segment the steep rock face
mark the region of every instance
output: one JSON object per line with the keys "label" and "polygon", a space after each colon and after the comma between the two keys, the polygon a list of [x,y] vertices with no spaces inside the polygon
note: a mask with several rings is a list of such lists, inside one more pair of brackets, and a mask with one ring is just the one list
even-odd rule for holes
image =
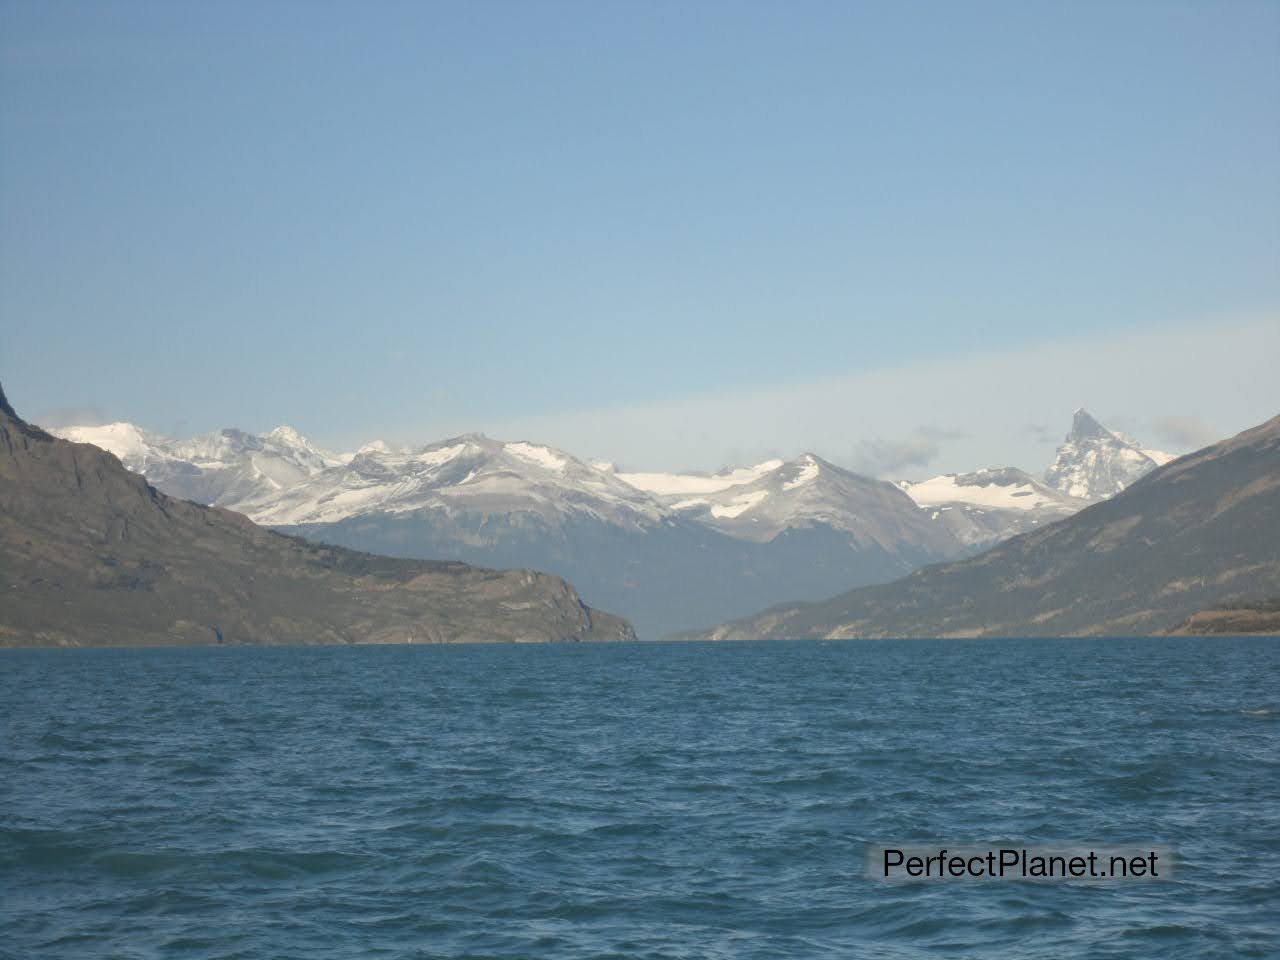
{"label": "steep rock face", "polygon": [[239,514],[168,497],[100,448],[57,438],[19,419],[0,390],[0,645],[94,645],[200,643],[310,643],[600,640],[634,638],[629,623],[586,606],[563,579],[526,570],[493,571],[458,563],[398,560],[312,544],[263,529]]}
{"label": "steep rock face", "polygon": [[1138,442],[1107,429],[1082,408],[1074,413],[1072,429],[1058,450],[1056,460],[1045,472],[1045,484],[1069,497],[1087,501],[1097,501],[1115,495],[1152,470],[1173,458],[1158,450],[1144,449]]}
{"label": "steep rock face", "polygon": [[854,590],[818,604],[785,604],[695,635],[713,638],[991,636],[1138,635],[1168,632],[1207,607],[1248,604],[1280,594],[1280,423],[1280,416],[1251,430],[1160,467],[1111,498],[1050,526],[1013,538],[972,559],[925,568],[897,582]]}

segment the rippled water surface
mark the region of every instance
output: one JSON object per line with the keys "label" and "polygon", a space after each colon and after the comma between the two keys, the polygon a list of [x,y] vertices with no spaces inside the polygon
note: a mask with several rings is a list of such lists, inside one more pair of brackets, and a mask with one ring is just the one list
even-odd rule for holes
{"label": "rippled water surface", "polygon": [[[33,651],[0,653],[0,812],[0,956],[19,958],[678,957],[1280,957],[1280,642],[1254,639],[1251,640],[923,642]],[[866,844],[897,839],[1173,846],[1181,855],[1176,879],[1148,884],[878,883],[862,875]]]}

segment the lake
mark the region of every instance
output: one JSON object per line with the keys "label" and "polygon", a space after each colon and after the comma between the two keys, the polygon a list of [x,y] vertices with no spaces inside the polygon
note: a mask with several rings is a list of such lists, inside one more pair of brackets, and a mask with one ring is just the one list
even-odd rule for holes
{"label": "lake", "polygon": [[[1242,957],[1280,956],[1280,643],[1269,639],[784,642],[780,643],[8,651],[0,655],[0,792],[4,813],[0,849],[0,956],[18,958],[589,958]],[[894,841],[1171,847],[1178,855],[1175,877],[1155,882],[881,882],[863,873],[868,845]]]}

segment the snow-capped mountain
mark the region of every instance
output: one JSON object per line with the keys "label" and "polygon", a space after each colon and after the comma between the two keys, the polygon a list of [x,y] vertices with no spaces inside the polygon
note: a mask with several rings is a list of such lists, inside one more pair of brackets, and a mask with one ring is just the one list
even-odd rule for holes
{"label": "snow-capped mountain", "polygon": [[1057,452],[1057,457],[1044,476],[1045,484],[1071,497],[1087,501],[1096,501],[1113,496],[1153,469],[1172,460],[1173,456],[1158,450],[1144,448],[1135,440],[1107,429],[1082,408],[1074,412],[1072,428]]}
{"label": "snow-capped mountain", "polygon": [[144,430],[129,422],[117,422],[99,426],[72,426],[60,428],[50,428],[49,432],[58,437],[74,442],[91,444],[115,455],[128,470],[145,474],[149,469],[172,458],[168,451],[173,442],[167,438]]}
{"label": "snow-capped mountain", "polygon": [[833,584],[880,582],[925,563],[957,556],[965,550],[944,528],[933,524],[893,485],[853,475],[813,456],[724,472],[715,476],[618,473],[610,463],[583,461],[559,449],[524,441],[506,442],[468,434],[411,451],[368,446],[348,461],[316,473],[289,488],[237,506],[258,521],[315,539],[394,555],[461,560],[491,566],[529,566],[566,576],[590,602],[610,602],[634,621],[644,636],[655,637],[725,609],[752,609],[761,597],[819,596]]}
{"label": "snow-capped mountain", "polygon": [[411,449],[375,441],[343,456],[319,449],[289,427],[258,436],[231,429],[188,440],[171,440],[124,423],[56,431],[65,438],[102,445],[167,493],[242,511],[258,522],[322,541],[393,555],[545,570],[570,579],[588,602],[627,615],[647,638],[696,624],[725,621],[775,601],[816,599],[859,585],[887,581],[927,563],[949,560],[1073,513],[1170,458],[1103,428],[1081,410],[1044,483],[1013,467],[892,484],[847,471],[811,453],[708,474],[626,472],[604,461],[587,461],[555,448],[527,441],[503,442],[474,433]]}
{"label": "snow-capped mountain", "polygon": [[231,428],[191,439],[176,440],[142,430],[133,424],[121,422],[102,426],[78,426],[51,430],[55,435],[74,442],[90,443],[116,455],[128,469],[142,473],[153,484],[169,494],[203,503],[236,508],[294,486],[311,475],[341,463],[344,458],[318,448],[290,426],[279,426],[261,437]]}
{"label": "snow-capped mountain", "polygon": [[1086,502],[1066,495],[1043,484],[1026,472],[1016,468],[995,468],[980,470],[965,474],[945,474],[920,482],[903,481],[897,485],[916,503],[927,511],[931,520],[943,524],[963,543],[976,547],[986,546],[1044,524],[1064,518],[1087,506]]}
{"label": "snow-capped mountain", "polygon": [[930,514],[931,519],[947,527],[963,544],[982,549],[1005,539],[1068,516],[1097,501],[1113,495],[1149,471],[1173,459],[1171,455],[1141,446],[1137,441],[1105,428],[1081,408],[1074,413],[1072,427],[1042,482],[1021,469],[1010,467],[985,469],[963,474],[944,474],[921,482],[901,481],[897,485]]}
{"label": "snow-capped mountain", "polygon": [[678,514],[740,539],[766,543],[787,530],[824,527],[850,535],[853,543],[863,546],[877,545],[893,552],[908,543],[945,555],[955,552],[953,536],[936,528],[893,484],[856,474],[808,453],[790,461],[772,460],[750,467],[730,469],[713,475],[619,473],[619,478],[653,495]]}
{"label": "snow-capped mountain", "polygon": [[425,509],[450,517],[464,514],[516,516],[552,527],[571,517],[587,517],[622,526],[636,527],[660,522],[667,512],[652,498],[605,471],[552,448],[527,442],[503,442],[473,433],[410,450],[396,450],[381,442],[366,445],[346,462],[329,466],[262,498],[242,502],[236,506],[260,524],[283,525],[332,523],[373,514],[402,514]]}

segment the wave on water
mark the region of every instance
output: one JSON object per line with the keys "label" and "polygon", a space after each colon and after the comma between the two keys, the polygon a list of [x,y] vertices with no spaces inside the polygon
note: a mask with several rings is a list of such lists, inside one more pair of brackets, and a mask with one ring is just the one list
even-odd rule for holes
{"label": "wave on water", "polygon": [[[1165,641],[705,644],[5,652],[0,684],[0,770],[6,814],[0,825],[0,956],[77,960],[88,955],[209,960],[238,957],[491,957],[926,958],[942,953],[990,958],[1280,956],[1280,822],[1280,758],[1269,725],[1280,680],[1280,645],[1264,640]],[[863,874],[867,846],[897,837],[1071,845],[1157,845],[1178,851],[1175,879],[1147,884],[877,883]]]}

